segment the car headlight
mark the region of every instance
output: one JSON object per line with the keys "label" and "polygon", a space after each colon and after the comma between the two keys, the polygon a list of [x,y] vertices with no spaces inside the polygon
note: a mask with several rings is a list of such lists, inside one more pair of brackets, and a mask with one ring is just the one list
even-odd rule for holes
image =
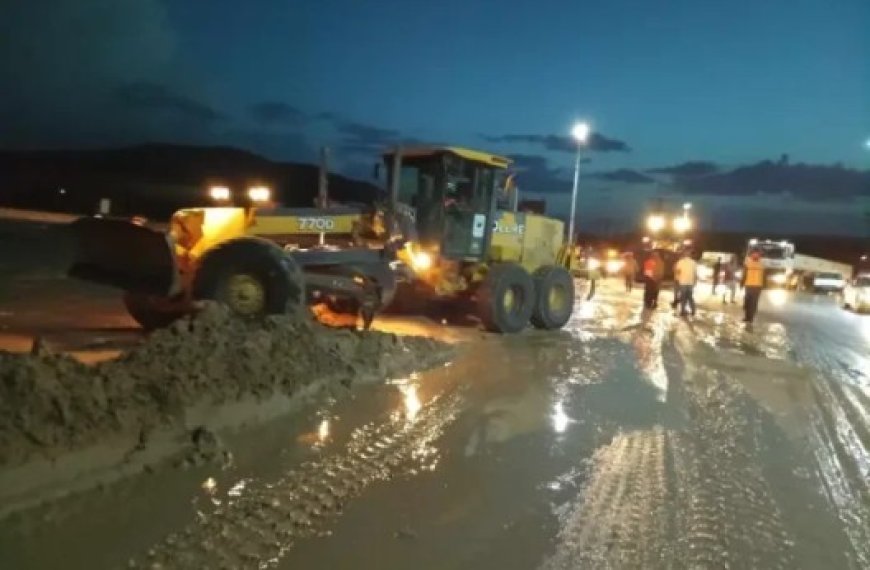
{"label": "car headlight", "polygon": [[624,261],[617,259],[611,259],[606,262],[606,271],[611,274],[619,272],[624,266]]}
{"label": "car headlight", "polygon": [[587,262],[587,267],[591,270],[595,270],[599,268],[601,264],[599,260],[595,258],[590,258]]}
{"label": "car headlight", "polygon": [[268,187],[264,186],[255,186],[248,189],[248,196],[252,202],[262,203],[263,202],[268,202],[271,198],[271,191]]}

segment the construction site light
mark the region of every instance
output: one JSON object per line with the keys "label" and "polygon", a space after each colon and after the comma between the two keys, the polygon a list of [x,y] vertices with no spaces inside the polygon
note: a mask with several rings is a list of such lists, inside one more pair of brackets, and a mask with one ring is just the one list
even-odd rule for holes
{"label": "construction site light", "polygon": [[660,215],[650,215],[647,220],[647,227],[651,232],[656,233],[665,228],[666,222],[664,217]]}

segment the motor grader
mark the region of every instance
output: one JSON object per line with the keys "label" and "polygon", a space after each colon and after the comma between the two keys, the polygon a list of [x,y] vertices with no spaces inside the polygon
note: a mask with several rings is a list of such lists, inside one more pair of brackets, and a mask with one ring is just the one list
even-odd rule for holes
{"label": "motor grader", "polygon": [[400,275],[397,303],[410,300],[412,305],[422,300],[433,301],[442,307],[446,304],[478,316],[487,330],[505,333],[518,332],[530,324],[543,329],[558,329],[566,324],[572,313],[574,301],[574,282],[565,267],[568,249],[564,243],[562,221],[536,214],[518,212],[509,177],[505,176],[511,160],[493,154],[457,147],[397,148],[385,154],[391,202],[398,216],[410,218],[415,232],[397,254],[405,273]]}
{"label": "motor grader", "polygon": [[[420,147],[388,151],[384,156],[389,192],[385,203],[373,208],[326,207],[289,209],[252,201],[180,210],[172,216],[167,233],[125,220],[82,218],[71,225],[78,244],[78,258],[69,273],[75,277],[123,288],[127,310],[146,329],[162,327],[192,310],[198,300],[217,300],[244,317],[281,313],[300,306],[324,303],[339,311],[359,312],[367,328],[376,312],[391,305],[398,289],[402,301],[437,302],[478,316],[488,330],[512,334],[531,324],[544,329],[560,328],[569,320],[573,308],[574,282],[564,266],[563,227],[562,221],[516,211],[516,201],[500,180],[511,161],[486,153],[453,147]],[[264,188],[259,186],[248,191],[251,198],[263,198]],[[230,198],[231,192],[221,186],[219,199]]]}

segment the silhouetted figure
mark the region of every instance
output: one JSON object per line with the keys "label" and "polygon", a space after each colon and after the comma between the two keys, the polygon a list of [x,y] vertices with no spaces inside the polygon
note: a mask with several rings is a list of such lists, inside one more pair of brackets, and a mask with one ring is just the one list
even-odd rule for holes
{"label": "silhouetted figure", "polygon": [[712,284],[712,294],[715,295],[718,286],[720,282],[720,274],[722,270],[722,259],[720,256],[716,261],[713,267]]}

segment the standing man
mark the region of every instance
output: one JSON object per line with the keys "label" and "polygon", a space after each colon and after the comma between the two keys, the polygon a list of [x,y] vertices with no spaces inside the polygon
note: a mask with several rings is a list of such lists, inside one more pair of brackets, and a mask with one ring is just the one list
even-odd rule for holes
{"label": "standing man", "polygon": [[658,307],[658,302],[660,285],[664,272],[664,266],[662,258],[658,252],[654,251],[645,259],[643,266],[644,277],[645,283],[644,302],[646,309],[654,309]]}
{"label": "standing man", "polygon": [[720,281],[720,276],[722,269],[722,258],[718,257],[713,267],[712,286],[712,294],[716,295],[717,286],[719,285]]}
{"label": "standing man", "polygon": [[[733,254],[729,259],[728,263],[724,266],[723,277],[723,283],[724,289],[722,297],[723,305],[727,302],[735,303],[737,283],[737,276],[736,278],[737,269],[736,258]],[[730,293],[730,301],[726,300]]]}
{"label": "standing man", "polygon": [[745,262],[742,283],[745,291],[744,296],[744,321],[749,327],[752,324],[757,311],[759,300],[764,283],[764,267],[761,261],[761,256],[759,250],[753,250]]}
{"label": "standing man", "polygon": [[691,256],[691,250],[687,248],[683,252],[681,258],[675,265],[675,279],[679,287],[679,297],[681,310],[680,316],[687,316],[687,305],[690,307],[692,316],[696,315],[696,308],[693,296],[693,292],[697,277],[697,265]]}
{"label": "standing man", "polygon": [[633,285],[638,268],[637,263],[632,252],[625,253],[624,263],[622,267],[622,273],[624,278],[625,288],[627,293],[631,293],[633,289]]}
{"label": "standing man", "polygon": [[650,309],[654,308],[654,301],[657,296],[655,277],[656,271],[656,261],[652,252],[646,257],[643,263],[644,293],[644,304],[645,308]]}

